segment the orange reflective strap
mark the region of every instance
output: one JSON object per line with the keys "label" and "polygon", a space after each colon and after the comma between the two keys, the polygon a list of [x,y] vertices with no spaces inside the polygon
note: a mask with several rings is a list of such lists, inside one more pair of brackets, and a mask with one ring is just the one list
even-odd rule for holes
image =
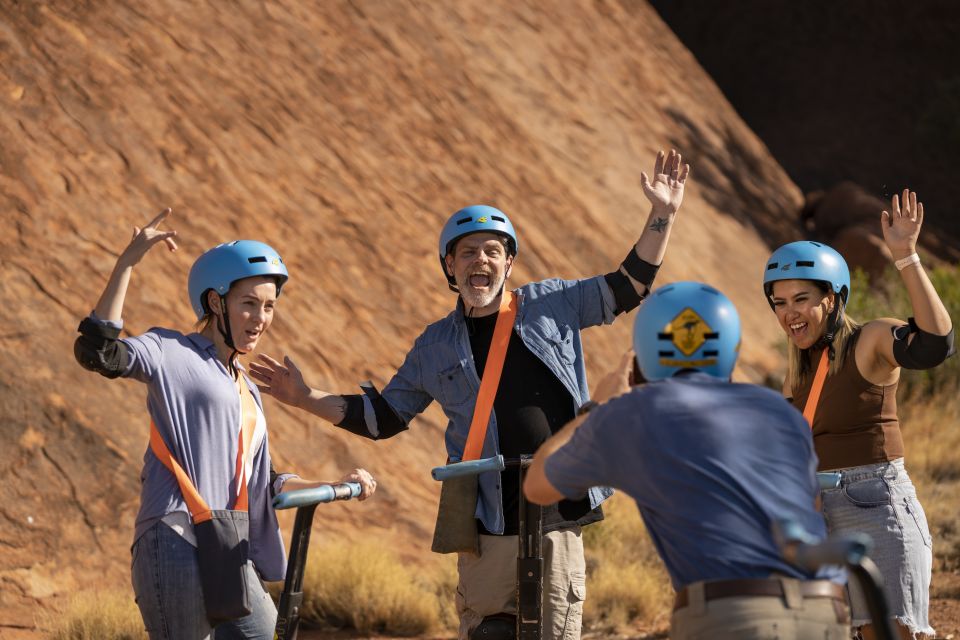
{"label": "orange reflective strap", "polygon": [[150,431],[150,447],[156,457],[174,474],[191,514],[194,523],[198,524],[211,519],[210,508],[197,491],[189,477],[177,461],[173,458],[159,433],[155,423],[151,420]]}
{"label": "orange reflective strap", "polygon": [[494,401],[502,372],[505,356],[510,340],[517,311],[517,296],[514,291],[502,297],[498,318],[495,326],[467,439],[462,460],[475,460],[480,458]]}
{"label": "orange reflective strap", "polygon": [[[238,493],[233,510],[248,511],[248,491],[245,470],[245,465],[250,463],[252,456],[251,446],[257,421],[257,407],[245,380],[241,380],[239,392],[242,418],[238,446],[238,452],[235,475],[235,480],[239,485]],[[188,475],[172,455],[160,435],[155,423],[151,420],[150,431],[150,447],[154,454],[175,477],[192,517],[193,522],[197,524],[211,519],[211,509],[199,493]]]}
{"label": "orange reflective strap", "polygon": [[829,367],[828,352],[829,348],[825,348],[822,353],[813,381],[809,395],[804,407],[803,415],[812,431],[814,418]]}

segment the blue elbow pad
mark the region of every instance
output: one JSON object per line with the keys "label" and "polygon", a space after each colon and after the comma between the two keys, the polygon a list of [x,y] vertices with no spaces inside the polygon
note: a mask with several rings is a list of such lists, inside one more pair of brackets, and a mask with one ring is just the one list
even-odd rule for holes
{"label": "blue elbow pad", "polygon": [[931,369],[939,365],[955,353],[953,328],[946,336],[939,336],[923,330],[916,325],[915,319],[910,317],[907,324],[892,328],[894,341],[893,346],[893,352],[896,362],[903,368],[917,370]]}

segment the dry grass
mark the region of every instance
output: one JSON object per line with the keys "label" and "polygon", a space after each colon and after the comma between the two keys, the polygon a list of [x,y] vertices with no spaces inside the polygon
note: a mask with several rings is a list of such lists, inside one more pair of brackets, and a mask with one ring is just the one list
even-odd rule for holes
{"label": "dry grass", "polygon": [[445,627],[455,616],[452,611],[452,599],[456,583],[446,572],[428,571],[402,563],[397,555],[379,546],[342,543],[312,548],[304,580],[302,617],[337,627],[349,627],[363,633],[414,636]]}
{"label": "dry grass", "polygon": [[130,592],[109,591],[107,592],[86,592],[73,597],[63,614],[40,621],[39,626],[51,629],[50,639],[56,640],[146,640],[147,636],[139,611]]}
{"label": "dry grass", "polygon": [[587,596],[584,613],[584,623],[587,628],[617,631],[637,623],[651,624],[668,611],[672,592],[667,574],[650,540],[634,502],[622,493],[618,493],[604,504],[605,522],[584,528],[584,537],[587,565]]}
{"label": "dry grass", "polygon": [[934,570],[960,571],[960,483],[960,431],[957,427],[960,419],[960,398],[955,390],[951,393],[946,391],[912,402],[902,402],[902,429],[905,442],[907,468],[917,488],[918,494],[927,516],[934,542]]}

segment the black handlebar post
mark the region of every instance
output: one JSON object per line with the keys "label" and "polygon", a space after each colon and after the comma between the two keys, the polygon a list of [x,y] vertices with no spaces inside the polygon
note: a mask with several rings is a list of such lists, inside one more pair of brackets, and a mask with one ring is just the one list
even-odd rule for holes
{"label": "black handlebar post", "polygon": [[275,509],[297,508],[286,575],[283,590],[279,599],[277,621],[275,629],[274,640],[297,640],[303,596],[302,588],[313,518],[316,509],[319,504],[341,500],[347,500],[360,496],[361,490],[360,484],[351,482],[281,493],[273,499],[273,505]]}

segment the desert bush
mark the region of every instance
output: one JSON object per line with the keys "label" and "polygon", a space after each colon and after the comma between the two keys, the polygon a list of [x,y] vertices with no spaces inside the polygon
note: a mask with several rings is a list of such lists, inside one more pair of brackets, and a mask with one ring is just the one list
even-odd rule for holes
{"label": "desert bush", "polygon": [[649,624],[668,611],[673,592],[667,574],[651,541],[634,502],[626,495],[618,493],[604,504],[605,521],[584,528],[584,540],[587,563],[587,597],[584,610],[584,623],[587,627],[608,630],[619,630],[636,623]]}
{"label": "desert bush", "polygon": [[311,549],[304,580],[304,602],[300,613],[305,619],[317,621],[336,627],[348,627],[363,633],[383,633],[402,636],[415,636],[441,627],[449,617],[446,600],[453,601],[453,590],[446,591],[448,579],[401,563],[399,556],[380,546],[335,543]]}
{"label": "desert bush", "polygon": [[62,615],[49,617],[41,621],[39,626],[51,629],[50,639],[55,640],[147,640],[147,635],[140,615],[131,593],[118,591],[96,592],[82,592],[71,599]]}

